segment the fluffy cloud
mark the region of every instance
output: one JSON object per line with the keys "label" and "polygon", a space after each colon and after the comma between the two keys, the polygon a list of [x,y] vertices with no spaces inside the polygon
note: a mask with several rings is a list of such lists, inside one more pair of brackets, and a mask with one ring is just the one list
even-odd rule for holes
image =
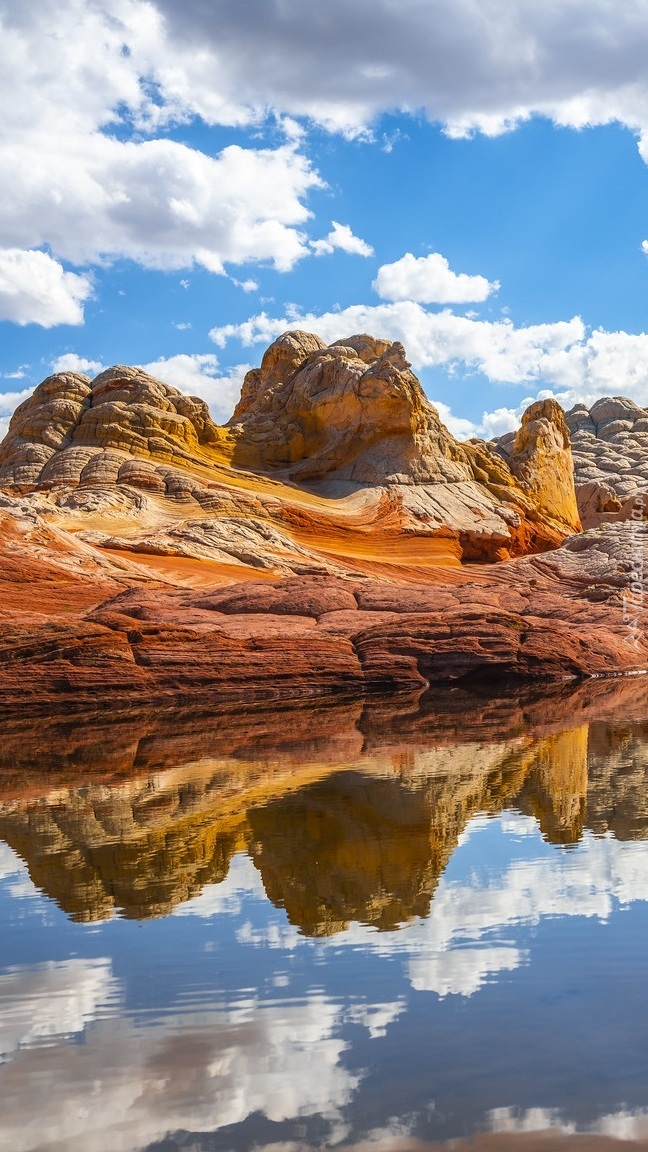
{"label": "fluffy cloud", "polygon": [[300,315],[295,309],[276,319],[263,312],[241,323],[212,328],[210,337],[221,348],[234,338],[249,346],[269,342],[288,329],[298,327],[313,330],[329,343],[353,332],[369,331],[383,337],[402,342],[415,368],[443,367],[452,374],[479,372],[491,382],[515,385],[544,385],[517,405],[486,412],[479,423],[458,418],[445,405],[439,405],[449,426],[459,436],[483,435],[489,438],[517,428],[522,411],[535,399],[555,395],[566,409],[579,402],[590,404],[603,395],[624,395],[648,407],[648,335],[598,330],[589,332],[579,317],[550,324],[517,327],[508,319],[489,321],[458,315],[446,309],[431,313],[412,300],[374,305],[354,305],[338,312]]}
{"label": "fluffy cloud", "polygon": [[481,302],[500,287],[498,282],[490,282],[480,275],[457,274],[450,269],[447,259],[437,252],[418,258],[407,252],[402,258],[391,264],[385,264],[379,268],[373,287],[383,300],[394,301],[412,300],[421,303],[454,303]]}
{"label": "fluffy cloud", "polygon": [[[366,928],[356,924],[334,938],[335,946],[367,947],[384,956],[403,956],[411,985],[419,991],[433,991],[442,996],[453,995],[472,996],[497,973],[510,971],[527,962],[528,928],[545,918],[566,917],[588,917],[607,920],[616,906],[648,901],[644,845],[599,838],[587,832],[577,853],[538,852],[535,858],[515,859],[514,850],[497,875],[488,872],[481,879],[471,866],[464,880],[440,880],[428,919],[415,921],[396,932],[369,937]],[[540,837],[536,820],[510,812],[498,819],[502,832],[512,845],[521,836]],[[464,834],[462,844],[479,836],[486,826],[486,817],[475,817]],[[523,935],[525,947],[516,941],[516,935]]]}
{"label": "fluffy cloud", "polygon": [[[246,293],[257,291],[259,288],[259,283],[251,278],[240,281],[233,277],[231,278],[232,282]],[[178,324],[177,327],[180,329],[190,327],[192,325],[186,325]]]}
{"label": "fluffy cloud", "polygon": [[338,312],[303,315],[294,310],[275,320],[263,312],[244,322],[212,328],[210,338],[222,348],[234,337],[246,345],[270,342],[287,329],[299,327],[314,331],[329,343],[353,332],[366,331],[404,343],[409,357],[417,368],[463,364],[467,368],[480,371],[491,380],[515,384],[537,379],[547,379],[572,369],[571,354],[574,349],[580,352],[585,336],[585,326],[579,317],[557,323],[516,328],[510,320],[484,321],[457,315],[448,310],[432,313],[411,300],[377,305],[354,305]]}
{"label": "fluffy cloud", "polygon": [[99,374],[106,366],[99,361],[89,359],[82,357],[75,353],[67,353],[61,355],[53,361],[51,366],[54,373],[65,372],[75,372],[87,375],[93,377]]}
{"label": "fluffy cloud", "polygon": [[[292,116],[309,116],[333,128],[359,133],[382,110],[423,110],[454,133],[501,131],[535,112],[575,126],[615,120],[648,132],[648,87],[644,64],[648,46],[648,11],[640,0],[620,6],[612,0],[547,6],[542,0],[504,0],[496,20],[469,0],[405,0],[396,8],[390,0],[330,0],[324,20],[317,0],[287,0],[279,6],[253,0],[248,3],[162,0],[45,0],[34,6],[0,0],[0,91],[4,112],[0,129],[1,247],[19,250],[29,284],[4,306],[19,323],[79,323],[89,285],[56,265],[56,259],[81,264],[126,256],[152,268],[176,269],[198,264],[213,271],[261,259],[286,270],[308,252],[306,195],[321,182],[302,151],[303,136]],[[253,126],[271,111],[280,116],[287,142],[274,148],[230,146],[213,157],[163,134],[171,127],[197,116],[209,124]],[[335,223],[327,238],[314,242],[316,253],[340,249],[367,255],[370,248],[346,226]],[[36,258],[54,290],[31,297]],[[32,250],[49,244],[55,261],[46,267]],[[437,267],[447,292],[468,291]],[[385,274],[386,290],[393,300],[400,273]],[[409,298],[457,299],[420,294],[435,290],[424,286]],[[434,267],[417,268],[426,285]]]}
{"label": "fluffy cloud", "polygon": [[156,0],[155,8],[166,20],[155,45],[155,65],[168,99],[199,110],[206,118],[243,117],[269,105],[293,115],[308,115],[330,127],[356,133],[384,109],[424,110],[429,118],[444,122],[457,136],[477,129],[493,135],[536,113],[552,117],[557,123],[577,126],[618,120],[634,128],[648,127],[648,84],[644,65],[648,47],[648,11],[642,0],[620,5],[613,0],[573,0],[568,4],[547,4],[545,0],[501,0],[495,17],[490,7],[467,0],[403,0],[397,6],[390,0],[328,0],[325,20],[318,0],[284,0],[280,6],[252,0],[243,7],[234,0],[219,0],[206,6],[201,0]]}
{"label": "fluffy cloud", "polygon": [[467,435],[478,435],[490,438],[518,428],[523,411],[536,399],[555,397],[567,411],[578,402],[590,406],[600,397],[606,395],[622,395],[632,399],[641,406],[648,407],[648,334],[633,334],[595,330],[586,340],[572,346],[562,357],[555,357],[552,373],[548,371],[543,376],[555,387],[542,389],[527,397],[514,407],[501,407],[491,412],[485,412],[480,422],[472,425],[472,430],[465,429]]}
{"label": "fluffy cloud", "polygon": [[81,325],[84,319],[83,304],[92,291],[92,285],[87,277],[64,270],[60,263],[44,252],[17,248],[0,248],[0,320],[7,320],[22,325],[34,323],[47,328],[60,324]]}
{"label": "fluffy cloud", "polygon": [[311,242],[311,247],[317,256],[332,254],[336,249],[341,250],[349,254],[354,254],[366,257],[373,256],[373,249],[366,241],[354,235],[349,225],[341,225],[336,221],[332,221],[332,229],[326,238]]}
{"label": "fluffy cloud", "polygon": [[[178,142],[160,139],[124,143],[97,133],[73,139],[45,138],[37,131],[24,133],[22,140],[0,143],[0,170],[8,174],[1,194],[6,207],[0,223],[0,243],[30,246],[49,244],[58,257],[80,264],[126,256],[154,269],[181,269],[194,263],[221,274],[226,263],[238,264],[262,260],[272,262],[277,269],[286,270],[309,251],[301,228],[310,215],[301,198],[320,182],[307,161],[292,145],[256,150],[232,145],[213,158]],[[40,179],[34,182],[34,168]]]}
{"label": "fluffy cloud", "polygon": [[[169,138],[142,138],[142,132],[161,133],[167,124],[201,111],[182,102],[176,91],[181,84],[172,67],[174,54],[161,16],[148,0],[109,0],[100,5],[79,0],[46,0],[35,9],[0,0],[0,96],[5,110],[0,127],[0,194],[4,209],[0,226],[0,246],[30,250],[48,244],[56,257],[79,264],[125,256],[153,268],[183,268],[195,263],[219,273],[227,262],[267,261],[284,270],[309,251],[301,229],[309,216],[303,197],[321,182],[293,139],[275,148],[245,148],[234,144],[213,157]],[[63,319],[80,323],[85,280],[65,281],[71,301]],[[250,114],[216,112],[212,102],[209,117],[233,123],[248,119]],[[177,66],[192,71],[189,57]]]}

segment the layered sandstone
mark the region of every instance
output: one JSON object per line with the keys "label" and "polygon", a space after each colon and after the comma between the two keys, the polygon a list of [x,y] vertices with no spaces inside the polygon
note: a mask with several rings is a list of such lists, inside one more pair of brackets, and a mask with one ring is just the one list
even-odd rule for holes
{"label": "layered sandstone", "polygon": [[213,424],[203,401],[184,396],[137,369],[116,367],[92,380],[72,372],[49,377],[15,413],[0,452],[0,487],[12,495],[41,495],[40,512],[66,531],[80,532],[91,546],[123,554],[138,553],[155,569],[178,557],[174,573],[192,559],[284,574],[310,572],[359,573],[387,566],[410,571],[435,567],[441,559],[498,559],[555,546],[579,524],[570,481],[571,458],[557,406],[534,413],[510,466],[486,443],[459,444],[444,427],[411,370],[401,346],[359,335],[327,348],[311,334],[296,332],[281,337],[267,351],[259,368],[248,373],[234,417],[226,430]]}
{"label": "layered sandstone", "polygon": [[638,546],[645,552],[647,527],[621,524],[572,538],[559,550],[480,572],[479,578],[420,586],[315,576],[192,589],[155,586],[145,581],[75,618],[59,614],[37,619],[4,612],[3,642],[0,651],[0,709],[19,697],[22,709],[46,710],[55,700],[68,699],[70,708],[125,704],[142,697],[168,703],[181,699],[205,707],[214,698],[235,699],[410,688],[483,676],[557,679],[644,670],[648,664],[645,610],[631,556]]}
{"label": "layered sandstone", "polygon": [[[603,523],[629,519],[639,510],[648,515],[648,411],[627,397],[603,397],[589,408],[584,404],[577,404],[564,415],[570,435],[579,513],[584,526],[588,528]],[[508,460],[516,438],[513,433],[500,438],[497,443],[504,457]]]}
{"label": "layered sandstone", "polygon": [[183,395],[137,369],[117,367],[92,380],[71,372],[48,378],[16,412],[0,452],[0,623],[0,707],[45,712],[57,698],[77,709],[146,699],[171,702],[272,697],[409,688],[479,676],[562,678],[644,670],[648,662],[643,626],[642,574],[646,540],[643,524],[609,528],[604,535],[580,535],[568,427],[556,401],[544,400],[530,407],[504,458],[495,446],[476,441],[460,445],[443,426],[398,345],[358,335],[326,348],[316,336],[294,331],[276,341],[244,382],[241,400],[227,429],[215,426],[203,402]]}

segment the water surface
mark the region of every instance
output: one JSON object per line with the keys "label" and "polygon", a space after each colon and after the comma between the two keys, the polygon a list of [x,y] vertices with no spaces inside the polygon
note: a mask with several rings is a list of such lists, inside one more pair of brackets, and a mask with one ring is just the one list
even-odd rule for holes
{"label": "water surface", "polygon": [[70,727],[61,721],[6,725],[0,756],[0,1150],[10,1152],[106,1152],[340,1148],[391,1150],[443,1146],[492,1149],[627,1148],[648,1142],[648,715],[643,678],[524,694],[440,691],[426,699],[350,700],[281,711],[99,718]]}

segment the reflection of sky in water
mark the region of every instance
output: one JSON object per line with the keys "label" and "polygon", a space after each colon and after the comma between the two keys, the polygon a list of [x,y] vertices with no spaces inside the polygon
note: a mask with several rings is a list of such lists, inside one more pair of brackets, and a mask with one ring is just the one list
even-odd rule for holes
{"label": "reflection of sky in water", "polygon": [[246,855],[236,855],[224,883],[210,886],[167,919],[75,925],[33,887],[21,860],[0,843],[0,1149],[4,1152],[128,1152],[158,1144],[166,1151],[180,1145],[166,1133],[194,1133],[182,1146],[196,1149],[353,1142],[370,1137],[387,1145],[397,1131],[439,1140],[486,1130],[511,1133],[549,1126],[633,1138],[648,1130],[648,1047],[646,1036],[645,942],[648,925],[648,843],[586,836],[575,849],[557,849],[543,840],[533,819],[510,811],[496,818],[471,821],[436,890],[429,918],[415,920],[399,931],[381,932],[355,924],[337,935],[315,940],[300,934],[266,898],[259,873]]}

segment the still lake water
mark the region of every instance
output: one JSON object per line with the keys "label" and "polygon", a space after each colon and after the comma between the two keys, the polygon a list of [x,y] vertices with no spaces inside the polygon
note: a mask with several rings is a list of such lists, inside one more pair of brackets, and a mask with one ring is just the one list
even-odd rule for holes
{"label": "still lake water", "polygon": [[231,711],[212,716],[116,717],[69,726],[52,720],[5,726],[0,754],[0,1151],[103,1152],[348,1148],[378,1151],[442,1146],[487,1149],[620,1149],[648,1145],[648,702],[645,678],[517,695],[446,690],[423,700],[348,701],[299,709]]}

